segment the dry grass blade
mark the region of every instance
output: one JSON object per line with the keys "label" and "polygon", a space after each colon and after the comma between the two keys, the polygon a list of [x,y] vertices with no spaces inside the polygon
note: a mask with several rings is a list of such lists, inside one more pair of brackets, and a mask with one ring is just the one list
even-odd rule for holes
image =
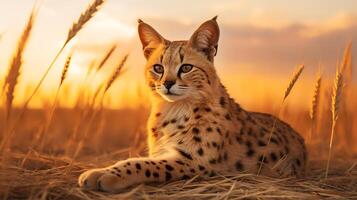
{"label": "dry grass blade", "polygon": [[346,81],[350,80],[350,79],[352,75],[352,70],[351,66],[352,60],[352,42],[350,42],[346,47],[344,51],[343,62],[341,64],[341,71],[345,76]]}
{"label": "dry grass blade", "polygon": [[66,62],[62,71],[62,73],[60,82],[59,86],[60,88],[66,78],[67,76],[68,70],[71,62],[72,56],[72,54],[71,54],[67,57]]}
{"label": "dry grass blade", "polygon": [[293,76],[290,80],[289,84],[285,92],[285,94],[283,100],[284,102],[288,96],[293,88],[293,87],[301,74],[304,68],[304,65],[300,65],[293,75]]}
{"label": "dry grass blade", "polygon": [[54,102],[51,108],[49,116],[47,120],[46,119],[45,127],[42,132],[42,135],[38,138],[41,138],[40,149],[42,150],[43,145],[45,144],[46,138],[46,134],[52,122],[53,116],[56,109],[56,106],[58,101],[58,97],[62,86],[65,79],[66,79],[68,71],[72,58],[72,53],[70,53],[66,60],[65,64],[62,71],[60,82],[57,89],[55,96]]}
{"label": "dry grass blade", "polygon": [[334,83],[334,87],[333,88],[331,109],[332,113],[332,120],[335,121],[336,121],[338,117],[339,107],[339,103],[340,105],[342,91],[343,85],[343,75],[341,71],[337,71]]}
{"label": "dry grass blade", "polygon": [[105,0],[95,0],[80,17],[78,21],[74,23],[70,29],[66,40],[61,48],[57,53],[54,58],[49,65],[44,73],[33,91],[25,102],[23,106],[22,110],[16,122],[16,124],[18,124],[22,118],[30,102],[41,86],[43,82],[47,76],[49,72],[60,55],[67,45],[83,27],[93,16],[98,10],[99,6],[103,4]]}
{"label": "dry grass blade", "polygon": [[335,127],[337,122],[339,110],[339,107],[341,99],[343,84],[343,77],[342,72],[338,69],[337,69],[335,78],[334,83],[332,94],[331,104],[332,122],[331,132],[329,146],[329,151],[328,158],[325,175],[325,178],[327,178],[330,164],[332,150],[333,144],[333,140],[335,131]]}
{"label": "dry grass blade", "polygon": [[68,33],[68,35],[65,43],[68,43],[83,27],[93,16],[98,10],[100,6],[104,3],[104,0],[94,0],[94,2],[88,7],[84,13],[83,12],[77,21],[78,22],[73,23],[73,24]]}
{"label": "dry grass blade", "polygon": [[[14,95],[20,74],[23,61],[23,53],[26,46],[30,37],[30,36],[33,26],[35,14],[35,10],[32,10],[31,14],[30,15],[25,28],[18,42],[17,48],[14,54],[7,73],[3,88],[6,94],[5,98],[6,118],[6,124],[10,124],[11,113],[13,101],[14,99]],[[5,135],[5,139],[2,142],[1,147],[0,145],[0,150],[2,150],[8,141],[11,134],[9,135]],[[6,133],[9,130],[5,130]]]}
{"label": "dry grass blade", "polygon": [[120,74],[121,71],[127,60],[128,56],[129,55],[125,55],[119,64],[110,77],[106,84],[104,91],[104,93],[107,92],[112,85],[116,80]]}
{"label": "dry grass blade", "polygon": [[[270,130],[268,139],[267,144],[268,146],[270,143],[273,135],[276,127],[277,119],[280,115],[283,105],[286,99],[289,95],[293,87],[297,81],[302,72],[304,68],[304,65],[300,65],[294,73],[290,81],[286,90],[282,101],[280,105],[279,106],[277,114],[277,118],[274,119],[272,126]],[[267,152],[265,152],[264,151],[263,156],[260,162],[259,167],[257,174],[258,175],[259,175],[261,171],[265,161]]]}
{"label": "dry grass blade", "polygon": [[316,126],[316,121],[319,103],[320,96],[321,84],[321,73],[322,72],[318,71],[316,78],[315,84],[314,91],[312,99],[312,102],[310,110],[311,126],[310,139],[311,139],[314,132],[314,130]]}
{"label": "dry grass blade", "polygon": [[94,67],[96,63],[96,60],[92,60],[89,65],[87,70],[86,79],[92,74]]}
{"label": "dry grass blade", "polygon": [[117,46],[118,45],[113,45],[108,51],[101,61],[97,67],[96,71],[99,71],[104,65],[113,53],[115,50]]}

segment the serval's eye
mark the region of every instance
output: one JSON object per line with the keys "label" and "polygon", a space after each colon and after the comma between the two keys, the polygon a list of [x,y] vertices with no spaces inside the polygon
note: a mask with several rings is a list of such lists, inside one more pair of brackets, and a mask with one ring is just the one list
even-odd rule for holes
{"label": "serval's eye", "polygon": [[179,70],[179,71],[183,73],[187,73],[192,70],[193,66],[194,65],[188,64],[185,64],[181,65],[181,66]]}
{"label": "serval's eye", "polygon": [[153,64],[153,69],[156,73],[161,74],[164,72],[164,67],[163,66],[159,64],[155,64],[154,66]]}

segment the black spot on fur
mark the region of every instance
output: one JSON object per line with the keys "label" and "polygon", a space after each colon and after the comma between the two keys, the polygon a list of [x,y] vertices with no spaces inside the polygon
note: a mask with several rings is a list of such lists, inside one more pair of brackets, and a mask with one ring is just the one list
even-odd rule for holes
{"label": "black spot on fur", "polygon": [[256,152],[252,149],[249,149],[246,153],[246,154],[248,157],[252,157],[255,153]]}
{"label": "black spot on fur", "polygon": [[192,127],[192,132],[195,134],[199,134],[199,129],[195,127],[193,129]]}
{"label": "black spot on fur", "polygon": [[259,147],[260,146],[263,147],[261,146],[266,146],[266,143],[264,141],[260,140],[259,139],[257,143]]}
{"label": "black spot on fur", "polygon": [[165,177],[166,181],[170,181],[172,178],[172,177],[171,173],[167,172],[165,172],[166,178]]}
{"label": "black spot on fur", "polygon": [[244,167],[241,161],[237,161],[235,164],[235,167],[237,171],[243,171],[244,169]]}
{"label": "black spot on fur", "polygon": [[217,127],[216,130],[221,136],[221,129]]}
{"label": "black spot on fur", "polygon": [[156,172],[154,172],[153,175],[156,179],[157,178],[159,177],[159,174]]}
{"label": "black spot on fur", "polygon": [[168,165],[165,165],[165,168],[170,171],[172,171],[174,168],[170,165],[166,164]]}
{"label": "black spot on fur", "polygon": [[227,120],[231,120],[231,118],[229,114],[226,114],[225,117]]}
{"label": "black spot on fur", "polygon": [[195,119],[199,119],[203,116],[200,115],[197,115],[196,114]]}
{"label": "black spot on fur", "polygon": [[182,125],[178,125],[177,128],[180,129],[184,129],[184,126]]}
{"label": "black spot on fur", "polygon": [[208,132],[212,132],[212,128],[211,127],[207,127],[206,131]]}
{"label": "black spot on fur", "polygon": [[217,160],[216,162],[216,159],[213,159],[209,160],[209,163],[212,164],[216,164]]}
{"label": "black spot on fur", "polygon": [[198,169],[201,171],[205,170],[205,167],[200,165],[198,165]]}
{"label": "black spot on fur", "polygon": [[199,108],[197,107],[193,109],[194,114],[195,113],[199,111]]}
{"label": "black spot on fur", "polygon": [[192,156],[188,153],[187,153],[180,149],[176,149],[182,156],[190,160],[192,160]]}
{"label": "black spot on fur", "polygon": [[217,143],[213,141],[212,144],[213,147],[217,147]]}
{"label": "black spot on fur", "polygon": [[181,165],[185,165],[184,164],[182,161],[179,160],[175,161],[175,162]]}
{"label": "black spot on fur", "polygon": [[296,159],[296,162],[297,166],[301,166],[301,163],[299,159]]}
{"label": "black spot on fur", "polygon": [[162,127],[166,127],[169,123],[168,121],[165,121],[162,126]]}
{"label": "black spot on fur", "polygon": [[173,119],[169,122],[174,123],[178,122],[177,121],[176,119]]}
{"label": "black spot on fur", "polygon": [[151,176],[151,172],[147,169],[145,173],[146,178],[147,177],[150,177]]}
{"label": "black spot on fur", "polygon": [[243,140],[240,136],[236,136],[236,140],[239,144],[243,144]]}
{"label": "black spot on fur", "polygon": [[158,117],[162,114],[160,113],[156,113],[155,116]]}
{"label": "black spot on fur", "polygon": [[141,170],[141,165],[139,163],[135,163],[137,164],[135,165],[138,170]]}
{"label": "black spot on fur", "polygon": [[126,172],[127,172],[127,174],[131,175],[132,174],[131,170],[128,169]]}
{"label": "black spot on fur", "polygon": [[270,155],[270,157],[272,161],[276,161],[277,159],[277,155],[273,152],[271,152]]}
{"label": "black spot on fur", "polygon": [[221,97],[219,102],[222,107],[224,107],[226,103],[224,97]]}
{"label": "black spot on fur", "polygon": [[186,180],[191,178],[187,175],[183,175],[182,178],[182,180]]}
{"label": "black spot on fur", "polygon": [[197,151],[197,153],[201,156],[203,156],[204,152],[202,148],[199,148]]}
{"label": "black spot on fur", "polygon": [[197,142],[201,142],[201,138],[197,136],[193,136],[193,139]]}
{"label": "black spot on fur", "polygon": [[211,108],[207,107],[205,109],[206,112],[211,112]]}
{"label": "black spot on fur", "polygon": [[195,173],[195,169],[190,169],[190,172]]}
{"label": "black spot on fur", "polygon": [[259,163],[264,162],[266,165],[268,162],[267,158],[262,155],[260,155],[258,159]]}
{"label": "black spot on fur", "polygon": [[155,165],[157,164],[153,161],[151,161],[151,164]]}

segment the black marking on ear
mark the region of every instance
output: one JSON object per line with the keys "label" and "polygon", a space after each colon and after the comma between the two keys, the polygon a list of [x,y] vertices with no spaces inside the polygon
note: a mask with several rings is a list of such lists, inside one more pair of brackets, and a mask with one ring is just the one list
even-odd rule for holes
{"label": "black marking on ear", "polygon": [[179,53],[180,58],[180,62],[183,63],[184,55],[182,53],[182,46],[180,46]]}

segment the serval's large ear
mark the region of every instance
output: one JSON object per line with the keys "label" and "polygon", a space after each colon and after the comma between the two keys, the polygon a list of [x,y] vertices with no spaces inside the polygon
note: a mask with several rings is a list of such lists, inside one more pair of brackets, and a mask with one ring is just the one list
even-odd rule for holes
{"label": "serval's large ear", "polygon": [[207,56],[208,60],[213,61],[214,56],[217,54],[219,35],[220,34],[219,27],[216,20],[217,16],[203,23],[194,33],[191,37],[189,41],[189,45],[195,49],[203,53]]}
{"label": "serval's large ear", "polygon": [[148,59],[154,50],[163,44],[168,43],[168,41],[161,36],[156,30],[146,23],[139,19],[138,22],[138,29],[139,37],[141,41],[143,48],[144,56]]}

